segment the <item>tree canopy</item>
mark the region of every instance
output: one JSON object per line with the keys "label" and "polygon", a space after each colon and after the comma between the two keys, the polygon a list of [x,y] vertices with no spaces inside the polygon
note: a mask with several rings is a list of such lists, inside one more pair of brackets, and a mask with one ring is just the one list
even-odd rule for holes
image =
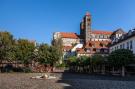
{"label": "tree canopy", "polygon": [[133,52],[131,50],[125,49],[119,49],[115,51],[114,51],[109,55],[108,59],[109,63],[113,65],[114,66],[125,66],[133,62],[134,58]]}
{"label": "tree canopy", "polygon": [[53,65],[60,59],[62,54],[61,53],[61,49],[60,51],[61,46],[56,44],[60,44],[61,40],[54,42],[55,45],[53,46],[45,44],[40,44],[36,46],[35,43],[35,42],[25,39],[17,39],[19,40],[14,39],[12,34],[8,32],[0,32],[0,62],[4,61],[3,60],[7,61],[11,60],[9,61],[20,61],[25,64],[26,64],[32,61],[32,60],[36,61],[34,60],[38,61],[43,64],[48,64]]}
{"label": "tree canopy", "polygon": [[14,40],[13,35],[8,32],[0,32],[0,58],[1,62],[3,60],[10,60],[14,59],[14,49],[13,51],[14,46],[13,46],[15,43],[15,38]]}

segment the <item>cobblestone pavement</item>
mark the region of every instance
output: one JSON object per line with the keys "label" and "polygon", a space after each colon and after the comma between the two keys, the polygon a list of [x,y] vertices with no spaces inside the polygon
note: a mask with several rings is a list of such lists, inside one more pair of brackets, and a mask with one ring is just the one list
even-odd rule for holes
{"label": "cobblestone pavement", "polygon": [[8,73],[1,73],[0,76],[0,89],[135,89],[135,76],[122,78],[122,77],[107,76],[95,75],[82,74],[66,73],[58,73],[50,74],[57,77],[56,79],[30,79],[30,77],[38,75],[42,75],[38,73]]}

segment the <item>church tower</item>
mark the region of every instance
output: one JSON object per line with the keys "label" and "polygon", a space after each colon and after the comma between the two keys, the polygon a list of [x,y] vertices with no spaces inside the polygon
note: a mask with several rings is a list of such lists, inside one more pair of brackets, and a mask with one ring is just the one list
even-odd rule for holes
{"label": "church tower", "polygon": [[89,12],[87,12],[82,21],[80,25],[80,34],[83,40],[84,38],[85,42],[87,42],[91,40],[91,34],[90,36],[91,32],[91,16]]}

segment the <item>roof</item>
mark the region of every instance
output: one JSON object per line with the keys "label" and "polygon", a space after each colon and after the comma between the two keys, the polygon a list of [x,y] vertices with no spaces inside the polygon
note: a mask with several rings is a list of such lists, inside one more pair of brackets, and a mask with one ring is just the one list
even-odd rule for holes
{"label": "roof", "polygon": [[119,34],[119,33],[122,34],[126,34],[123,29],[120,28],[118,29],[112,33],[112,35]]}
{"label": "roof", "polygon": [[68,51],[72,49],[72,46],[63,46],[63,50],[64,50]]}
{"label": "roof", "polygon": [[[67,32],[60,32],[61,37],[64,38],[68,38],[79,39],[79,35],[75,34],[77,33]],[[114,32],[106,31],[96,30],[92,30],[93,35],[94,34],[99,34],[110,35]]]}
{"label": "roof", "polygon": [[78,39],[79,37],[76,33],[66,32],[60,32],[61,37],[64,38],[71,38]]}
{"label": "roof", "polygon": [[[98,49],[109,49],[108,46],[108,44],[111,42],[109,41],[91,41],[87,42],[85,46],[84,47],[84,48],[78,49],[77,48],[77,53],[82,54],[86,54],[97,53],[93,51],[88,52],[86,50],[85,52],[85,48],[95,49],[95,48]],[[102,47],[102,45],[103,45],[103,46]],[[101,53],[101,52],[100,51],[100,53]]]}
{"label": "roof", "polygon": [[110,41],[90,41],[86,43],[85,48],[108,48],[108,43],[109,45]]}
{"label": "roof", "polygon": [[90,13],[88,12],[86,12],[86,16],[90,16]]}
{"label": "roof", "polygon": [[114,32],[109,31],[105,31],[97,30],[93,30],[92,33],[95,34],[101,34],[110,35]]}
{"label": "roof", "polygon": [[135,37],[135,30],[131,31],[131,33],[129,32],[120,37],[117,42],[112,43],[110,46],[110,47],[122,42],[129,39],[133,37]]}
{"label": "roof", "polygon": [[77,51],[77,53],[82,54],[86,54],[85,50],[83,49],[81,49]]}

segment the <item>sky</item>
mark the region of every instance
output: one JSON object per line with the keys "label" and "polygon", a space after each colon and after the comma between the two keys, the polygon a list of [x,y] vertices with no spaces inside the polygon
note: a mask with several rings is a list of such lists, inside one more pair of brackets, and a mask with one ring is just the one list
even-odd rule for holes
{"label": "sky", "polygon": [[10,32],[15,36],[13,37],[18,39],[21,38],[32,40],[36,40],[39,43],[46,43],[50,44],[51,41],[53,37],[53,32],[74,32],[79,34],[80,28],[80,23],[86,12],[89,11],[92,16],[92,29],[97,30],[113,31],[119,28],[121,28],[127,31],[135,27],[135,0],[0,0],[0,31],[6,31]]}

